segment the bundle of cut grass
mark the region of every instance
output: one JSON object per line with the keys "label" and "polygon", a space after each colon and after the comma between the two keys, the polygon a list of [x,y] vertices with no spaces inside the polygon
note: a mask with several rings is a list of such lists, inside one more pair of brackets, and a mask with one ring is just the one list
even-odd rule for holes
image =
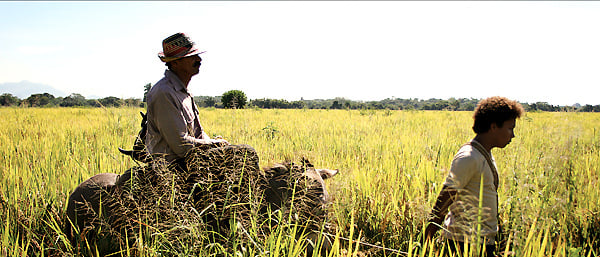
{"label": "bundle of cut grass", "polygon": [[[326,192],[323,181],[309,162],[304,160],[299,164],[287,162],[260,171],[258,155],[252,147],[244,144],[210,149],[194,149],[188,153],[184,166],[179,163],[169,165],[158,157],[146,166],[133,168],[117,178],[113,185],[97,190],[95,199],[87,199],[78,210],[87,219],[81,231],[87,240],[84,245],[95,244],[91,249],[101,249],[103,253],[130,250],[166,253],[206,254],[206,245],[218,245],[220,250],[228,252],[237,251],[239,246],[259,242],[268,236],[274,228],[280,229],[301,223],[305,232],[319,230],[326,217],[325,208]],[[94,207],[94,201],[101,202]]]}

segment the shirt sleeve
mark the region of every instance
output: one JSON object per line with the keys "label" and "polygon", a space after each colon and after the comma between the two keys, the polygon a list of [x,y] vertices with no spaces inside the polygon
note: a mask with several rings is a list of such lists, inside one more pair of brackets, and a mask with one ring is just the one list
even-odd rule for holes
{"label": "shirt sleeve", "polygon": [[475,158],[470,154],[470,151],[459,151],[452,161],[451,168],[449,173],[444,184],[445,185],[451,188],[457,189],[461,189],[465,187],[474,175],[478,174],[477,162]]}
{"label": "shirt sleeve", "polygon": [[179,157],[184,157],[187,151],[193,147],[199,140],[188,134],[188,125],[183,113],[177,105],[177,101],[172,96],[165,92],[160,93],[155,95],[153,100],[154,104],[153,109],[155,123],[160,133],[165,140],[171,150]]}

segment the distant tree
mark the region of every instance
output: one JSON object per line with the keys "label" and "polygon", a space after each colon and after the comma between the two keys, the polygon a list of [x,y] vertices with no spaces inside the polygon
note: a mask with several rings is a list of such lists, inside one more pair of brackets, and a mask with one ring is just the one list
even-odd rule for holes
{"label": "distant tree", "polygon": [[222,105],[221,100],[222,96],[194,96],[194,101],[197,105],[199,107],[205,107],[214,108],[214,107],[218,108],[222,108]]}
{"label": "distant tree", "polygon": [[247,103],[247,98],[244,92],[243,92],[239,90],[232,90],[225,92],[222,96],[221,103],[222,101],[224,108],[228,108],[241,109],[245,107]]}
{"label": "distant tree", "polygon": [[152,86],[151,83],[149,83],[144,86],[144,93],[142,102],[147,102],[147,95],[150,90]]}
{"label": "distant tree", "polygon": [[463,111],[474,111],[476,106],[479,101],[480,100],[472,98],[470,99],[463,98],[459,100],[460,102],[459,108],[456,110]]}
{"label": "distant tree", "polygon": [[96,99],[88,99],[86,100],[86,104],[87,106],[96,107],[100,107],[104,106],[100,103],[100,101]]}
{"label": "distant tree", "polygon": [[207,107],[214,107],[216,103],[216,101],[214,97],[208,97],[204,98],[202,106]]}
{"label": "distant tree", "polygon": [[335,102],[334,100],[330,108],[333,109],[341,109],[342,107],[342,105],[337,101],[339,100],[335,100]]}
{"label": "distant tree", "polygon": [[56,98],[52,99],[48,105],[49,106],[60,106],[60,104],[64,98],[62,97],[54,97]]}
{"label": "distant tree", "polygon": [[460,105],[460,101],[454,98],[451,98],[448,100],[449,104],[448,109],[454,111],[459,110]]}
{"label": "distant tree", "polygon": [[143,102],[138,98],[129,98],[125,99],[119,99],[120,106],[124,106],[137,107],[143,107]]}
{"label": "distant tree", "polygon": [[9,93],[5,93],[1,95],[0,96],[0,105],[3,106],[8,106],[19,105],[21,101],[20,99],[13,95]]}
{"label": "distant tree", "polygon": [[102,104],[102,106],[109,107],[119,107],[125,104],[123,100],[113,96],[109,96],[98,100]]}
{"label": "distant tree", "polygon": [[537,102],[529,105],[531,111],[537,111],[535,110],[551,112],[557,111],[559,110],[558,106],[554,106],[549,104],[546,102]]}
{"label": "distant tree", "polygon": [[27,102],[28,106],[34,107],[39,106],[44,106],[50,104],[55,97],[52,95],[48,93],[45,93],[41,94],[33,94],[25,100]]}
{"label": "distant tree", "polygon": [[251,100],[249,105],[254,106],[256,107],[265,109],[272,108],[270,104],[270,99],[262,98],[264,99],[257,99]]}
{"label": "distant tree", "polygon": [[331,105],[329,100],[315,99],[317,100],[313,100],[307,101],[307,105],[309,109],[326,109],[330,107]]}
{"label": "distant tree", "polygon": [[343,108],[347,109],[351,109],[352,105],[350,101],[344,101]]}
{"label": "distant tree", "polygon": [[280,100],[263,98],[264,99],[256,99],[251,101],[251,105],[260,108],[266,109],[283,108],[287,103],[288,102],[284,100]]}
{"label": "distant tree", "polygon": [[436,110],[449,110],[447,109],[451,108],[449,102],[446,100],[441,100],[436,103],[435,104]]}
{"label": "distant tree", "polygon": [[306,105],[304,101],[302,100],[298,101],[294,101],[289,104],[291,104],[291,108],[300,109],[302,109],[306,107]]}
{"label": "distant tree", "polygon": [[583,106],[578,110],[581,112],[594,112],[594,106],[587,104]]}
{"label": "distant tree", "polygon": [[85,98],[80,94],[74,93],[64,98],[62,102],[61,101],[60,106],[64,107],[81,106],[86,106],[87,102]]}
{"label": "distant tree", "polygon": [[262,99],[257,99],[251,100],[249,104],[247,105],[254,106],[259,108],[268,109],[302,109],[306,107],[306,105],[305,101],[298,101],[288,102],[287,100],[283,99],[270,99],[264,98]]}

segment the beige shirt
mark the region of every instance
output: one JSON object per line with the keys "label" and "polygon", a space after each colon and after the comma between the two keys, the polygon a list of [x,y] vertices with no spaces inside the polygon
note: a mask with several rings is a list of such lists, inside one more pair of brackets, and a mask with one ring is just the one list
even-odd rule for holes
{"label": "beige shirt", "polygon": [[147,95],[147,99],[148,131],[146,137],[147,148],[150,154],[166,154],[166,159],[169,161],[179,158],[183,158],[189,149],[198,144],[198,140],[203,138],[203,129],[199,122],[197,109],[193,101],[192,95],[188,92],[187,88],[173,72],[166,70],[165,77],[158,81],[150,90]]}
{"label": "beige shirt", "polygon": [[[464,242],[467,237],[470,242],[476,241],[479,207],[480,186],[483,178],[482,199],[482,218],[480,235],[485,238],[487,245],[494,244],[494,239],[498,231],[497,208],[497,192],[494,182],[494,176],[490,167],[483,154],[470,145],[463,145],[455,156],[452,162],[451,169],[444,184],[449,187],[458,190],[457,199],[449,208],[449,212],[444,222],[445,228],[443,234],[446,238]],[[470,144],[480,144],[473,140]],[[492,161],[494,166],[496,165],[492,155]]]}

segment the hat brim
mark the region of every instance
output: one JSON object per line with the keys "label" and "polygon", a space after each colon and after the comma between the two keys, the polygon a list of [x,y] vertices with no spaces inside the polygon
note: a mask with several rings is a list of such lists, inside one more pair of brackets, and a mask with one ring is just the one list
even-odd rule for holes
{"label": "hat brim", "polygon": [[199,54],[205,53],[207,51],[200,51],[199,49],[193,48],[191,51],[182,56],[170,57],[165,56],[163,51],[158,54],[158,56],[162,62],[169,62],[186,57]]}

